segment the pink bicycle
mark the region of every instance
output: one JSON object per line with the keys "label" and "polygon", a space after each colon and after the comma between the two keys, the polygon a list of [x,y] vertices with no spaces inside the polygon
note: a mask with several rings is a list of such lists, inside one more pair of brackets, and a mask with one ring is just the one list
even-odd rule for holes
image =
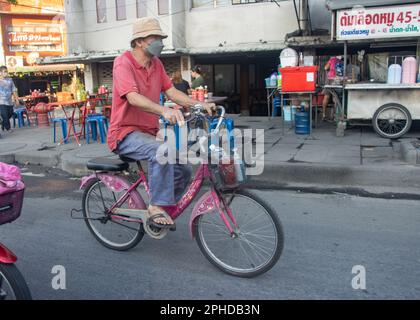
{"label": "pink bicycle", "polygon": [[[205,180],[210,180],[211,188],[195,203],[189,223],[191,235],[196,240],[201,251],[210,262],[225,273],[240,277],[254,277],[270,270],[280,258],[283,248],[284,237],[282,227],[278,217],[272,207],[252,192],[240,189],[239,185],[233,186],[230,181],[234,165],[212,164],[202,163],[197,170],[194,179],[183,197],[177,205],[163,208],[174,220],[185,211],[198,195]],[[139,179],[134,183],[130,183],[123,173],[128,170],[131,159],[114,160],[107,158],[90,160],[87,167],[96,173],[82,179],[81,188],[85,188],[82,205],[83,218],[92,234],[102,245],[113,250],[124,251],[135,247],[146,234],[155,239],[161,239],[167,235],[168,230],[151,227],[146,224],[149,188],[146,176],[139,161],[137,162]],[[207,120],[200,105],[194,107],[190,115],[190,119]],[[221,129],[225,113],[224,108],[220,107],[221,113],[215,132]]]}

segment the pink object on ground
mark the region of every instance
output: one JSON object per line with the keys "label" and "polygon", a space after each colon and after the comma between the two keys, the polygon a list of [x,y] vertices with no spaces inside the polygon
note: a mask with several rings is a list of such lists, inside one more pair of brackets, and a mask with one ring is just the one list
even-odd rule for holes
{"label": "pink object on ground", "polygon": [[0,225],[11,222],[15,220],[20,216],[23,203],[24,192],[25,186],[21,179],[21,175],[20,170],[18,167],[5,164],[0,162]]}
{"label": "pink object on ground", "polygon": [[24,189],[24,185],[22,181],[21,173],[19,168],[15,166],[10,165],[0,162],[0,195],[7,193]]}

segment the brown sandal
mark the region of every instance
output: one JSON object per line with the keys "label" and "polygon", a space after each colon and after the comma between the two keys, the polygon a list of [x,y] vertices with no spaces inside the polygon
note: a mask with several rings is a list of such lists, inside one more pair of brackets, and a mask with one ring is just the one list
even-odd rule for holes
{"label": "brown sandal", "polygon": [[167,220],[171,219],[169,215],[165,212],[159,212],[159,213],[151,215],[146,222],[148,226],[150,226],[161,229],[168,229],[171,231],[176,231],[176,227],[175,223],[171,224],[161,224],[156,222],[155,219],[163,218]]}

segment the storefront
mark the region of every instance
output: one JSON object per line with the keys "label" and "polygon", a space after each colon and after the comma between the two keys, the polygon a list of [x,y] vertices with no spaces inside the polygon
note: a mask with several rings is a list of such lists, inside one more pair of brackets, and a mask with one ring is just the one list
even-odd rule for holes
{"label": "storefront", "polygon": [[279,51],[269,51],[265,52],[250,52],[222,54],[202,55],[193,56],[195,64],[201,65],[205,82],[211,92],[216,96],[228,96],[225,106],[229,113],[240,113],[244,115],[259,116],[263,116],[267,115],[267,107],[264,79],[276,69],[279,62]]}
{"label": "storefront", "polygon": [[37,90],[44,92],[50,86],[55,88],[55,90],[61,90],[61,86],[68,81],[68,79],[77,70],[77,66],[72,65],[70,66],[64,65],[51,68],[47,68],[37,65],[37,59],[44,57],[48,57],[61,56],[67,54],[66,26],[64,16],[64,5],[62,1],[54,0],[40,0],[36,1],[26,0],[20,0],[17,5],[12,5],[7,2],[0,3],[1,28],[2,44],[2,52],[4,56],[4,63],[8,68],[18,88],[20,95],[28,95],[30,91]]}
{"label": "storefront", "polygon": [[[332,35],[335,40],[343,44],[344,68],[347,72],[344,83],[337,81],[335,85],[325,87],[344,91],[341,107],[341,120],[354,124],[362,124],[371,123],[378,134],[387,138],[398,138],[405,134],[410,128],[413,120],[420,120],[420,85],[419,68],[420,10],[420,3],[413,1],[408,1],[404,4],[398,1],[372,1],[371,5],[367,2],[364,7],[350,7],[346,1],[329,1],[329,6],[332,11],[334,29]],[[352,75],[348,70],[354,70]],[[356,77],[354,69],[358,71]]]}
{"label": "storefront", "polygon": [[47,91],[51,93],[55,93],[69,90],[72,80],[75,75],[79,78],[82,78],[84,73],[84,69],[83,65],[69,64],[64,64],[62,65],[34,66],[29,66],[9,68],[9,73],[17,87],[19,96],[25,96],[29,95],[36,90],[43,93]]}

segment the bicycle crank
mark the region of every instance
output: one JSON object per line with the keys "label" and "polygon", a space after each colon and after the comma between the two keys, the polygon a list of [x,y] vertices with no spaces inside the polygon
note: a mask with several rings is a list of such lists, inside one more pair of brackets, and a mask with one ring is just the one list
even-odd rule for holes
{"label": "bicycle crank", "polygon": [[146,221],[148,220],[149,215],[147,210],[131,209],[117,208],[113,210],[113,214],[127,217],[140,220],[143,222],[143,227],[146,233],[147,234],[152,238],[158,240],[165,238],[168,233],[168,229],[162,229],[147,225]]}
{"label": "bicycle crank", "polygon": [[143,227],[147,234],[152,238],[156,240],[161,240],[166,237],[168,233],[168,229],[162,229],[158,228],[148,225],[145,223],[143,223]]}

